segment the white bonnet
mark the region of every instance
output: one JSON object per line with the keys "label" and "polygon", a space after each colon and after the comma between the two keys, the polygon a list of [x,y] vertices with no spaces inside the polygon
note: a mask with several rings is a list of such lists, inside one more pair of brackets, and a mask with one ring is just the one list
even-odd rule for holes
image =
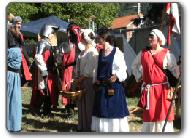
{"label": "white bonnet", "polygon": [[91,39],[89,36],[90,33],[92,33],[92,36],[95,37],[95,34],[92,29],[81,29],[81,35],[83,32],[84,36],[84,39],[88,42],[86,43],[93,44],[94,43],[94,39]]}
{"label": "white bonnet", "polygon": [[154,29],[149,33],[151,34],[158,37],[161,41],[161,45],[165,45],[166,42],[164,34],[158,29]]}

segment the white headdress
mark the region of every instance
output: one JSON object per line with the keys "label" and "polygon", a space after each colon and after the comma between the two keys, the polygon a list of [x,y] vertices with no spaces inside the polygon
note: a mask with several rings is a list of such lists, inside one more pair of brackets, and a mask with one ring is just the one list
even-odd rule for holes
{"label": "white headdress", "polygon": [[93,38],[94,36],[95,38],[95,34],[92,29],[81,29],[81,31],[84,35],[84,39],[88,42],[87,43],[95,45],[94,44],[94,39],[90,38],[89,35],[91,33]]}
{"label": "white headdress", "polygon": [[151,34],[158,37],[160,39],[161,43],[161,45],[165,45],[166,42],[164,34],[158,29],[154,29],[149,33]]}

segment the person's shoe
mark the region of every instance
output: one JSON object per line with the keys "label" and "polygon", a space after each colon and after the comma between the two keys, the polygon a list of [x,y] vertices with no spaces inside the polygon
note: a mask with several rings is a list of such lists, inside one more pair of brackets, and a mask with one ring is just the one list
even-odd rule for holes
{"label": "person's shoe", "polygon": [[53,106],[52,109],[52,111],[57,111],[57,109],[58,111],[57,106]]}
{"label": "person's shoe", "polygon": [[72,108],[68,108],[67,110],[67,114],[70,116],[74,114],[74,110]]}

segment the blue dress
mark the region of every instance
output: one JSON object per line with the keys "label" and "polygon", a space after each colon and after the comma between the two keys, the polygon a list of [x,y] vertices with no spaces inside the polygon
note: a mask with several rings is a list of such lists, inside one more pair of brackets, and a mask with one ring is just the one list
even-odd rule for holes
{"label": "blue dress", "polygon": [[[95,116],[99,118],[111,118],[109,119],[118,118],[122,118],[129,115],[129,112],[127,107],[127,103],[125,98],[124,89],[122,86],[121,81],[120,83],[118,79],[115,83],[111,84],[112,89],[114,89],[115,93],[113,96],[109,96],[108,93],[108,88],[111,86],[104,84],[100,84],[97,91],[95,93],[95,100],[93,110],[93,116]],[[101,81],[105,81],[109,79],[111,77],[112,73],[112,67],[114,56],[116,52],[116,48],[114,48],[111,53],[107,56],[104,56],[102,51],[100,51],[98,63],[97,76],[97,80]]]}
{"label": "blue dress", "polygon": [[[21,89],[20,73],[13,71],[15,70],[19,71],[21,64],[21,60],[22,56],[21,55],[21,51],[20,47],[17,46],[17,47],[8,48],[7,53],[7,63],[8,67],[7,76],[7,105],[6,103],[7,108],[6,112],[7,112],[6,116],[7,122],[7,129],[10,131],[20,131],[21,129],[22,108]],[[11,68],[12,70],[9,69]]]}

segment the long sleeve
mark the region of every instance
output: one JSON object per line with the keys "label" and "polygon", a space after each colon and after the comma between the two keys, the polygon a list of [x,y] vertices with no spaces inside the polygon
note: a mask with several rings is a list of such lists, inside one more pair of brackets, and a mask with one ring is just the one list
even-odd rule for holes
{"label": "long sleeve", "polygon": [[112,69],[112,74],[115,74],[118,78],[120,82],[124,81],[127,77],[127,68],[124,58],[124,54],[118,49],[120,48],[116,48],[116,52],[114,56],[113,64]]}
{"label": "long sleeve", "polygon": [[134,60],[132,64],[132,72],[135,77],[135,80],[138,82],[142,75],[142,71],[141,58],[141,53],[143,52],[139,52],[135,59]]}
{"label": "long sleeve", "polygon": [[89,53],[87,53],[84,60],[86,60],[83,68],[83,75],[87,77],[93,77],[93,81],[95,81],[96,71],[97,65],[98,55],[98,51],[97,53],[96,49],[92,49]]}
{"label": "long sleeve", "polygon": [[164,59],[163,64],[163,69],[168,69],[170,71],[172,71],[170,72],[174,75],[172,76],[175,76],[178,80],[180,72],[179,70],[179,67],[176,62],[176,59],[174,55],[168,51]]}
{"label": "long sleeve", "polygon": [[45,48],[45,43],[41,42],[43,43],[40,43],[36,51],[35,57],[34,58],[35,62],[42,74],[42,76],[46,76],[47,74],[47,69],[45,61],[44,61],[42,53],[44,48]]}

